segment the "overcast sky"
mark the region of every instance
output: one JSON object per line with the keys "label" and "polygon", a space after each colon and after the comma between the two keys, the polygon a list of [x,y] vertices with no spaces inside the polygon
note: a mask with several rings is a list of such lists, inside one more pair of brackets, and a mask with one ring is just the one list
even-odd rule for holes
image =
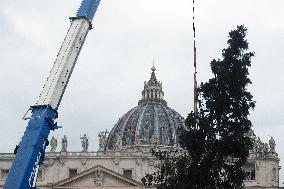
{"label": "overcast sky", "polygon": [[[94,29],[90,31],[71,78],[59,110],[59,123],[63,128],[51,133],[60,139],[66,133],[69,141],[68,151],[80,151],[80,135],[87,133],[90,139],[90,150],[97,150],[98,142],[98,132],[106,129],[110,130],[120,117],[136,105],[141,96],[144,81],[149,79],[152,62],[154,58],[158,80],[162,81],[165,98],[169,106],[179,112],[184,118],[192,109],[193,89],[192,20],[192,0],[102,0],[94,20]],[[284,136],[284,81],[283,77],[284,69],[283,49],[284,39],[284,0],[196,0],[196,10],[198,77],[199,82],[208,80],[211,76],[209,64],[212,59],[221,57],[221,50],[226,47],[228,32],[238,25],[244,24],[248,29],[247,37],[250,44],[250,50],[255,53],[250,70],[250,77],[253,83],[249,88],[257,102],[255,110],[251,114],[255,132],[263,141],[268,142],[270,135],[274,137],[277,144],[277,151],[282,161],[281,182],[283,182],[284,166]],[[1,122],[0,139],[0,152],[12,152],[15,146],[21,139],[27,123],[21,119],[27,109],[36,102],[58,52],[70,24],[68,18],[74,15],[80,4],[80,0],[51,0],[47,1],[29,0],[18,0],[8,1],[0,0],[0,36],[1,41],[0,50],[0,118]]]}

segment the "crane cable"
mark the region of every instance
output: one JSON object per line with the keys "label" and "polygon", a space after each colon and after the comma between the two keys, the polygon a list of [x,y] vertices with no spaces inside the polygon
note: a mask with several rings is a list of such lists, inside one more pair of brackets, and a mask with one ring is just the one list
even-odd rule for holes
{"label": "crane cable", "polygon": [[196,60],[196,35],[195,18],[195,0],[193,0],[193,26],[194,48],[194,112],[196,115],[197,111],[198,98],[197,95],[197,81],[196,74],[197,76]]}

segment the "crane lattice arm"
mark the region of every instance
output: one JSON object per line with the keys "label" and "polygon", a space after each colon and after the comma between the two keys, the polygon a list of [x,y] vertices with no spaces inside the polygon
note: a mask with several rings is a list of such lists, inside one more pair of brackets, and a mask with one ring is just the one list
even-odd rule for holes
{"label": "crane lattice arm", "polygon": [[57,110],[59,106],[75,65],[89,30],[92,29],[92,21],[100,1],[101,0],[83,0],[79,9],[75,17],[71,17],[71,25],[58,54],[46,83],[43,88],[38,101],[35,105],[30,108],[32,114],[29,120],[28,125],[20,143],[14,160],[3,189],[20,189],[35,188],[37,173],[39,167],[43,162],[45,154],[45,150],[48,143],[48,137],[50,130],[54,130],[58,128],[55,120],[58,116]]}

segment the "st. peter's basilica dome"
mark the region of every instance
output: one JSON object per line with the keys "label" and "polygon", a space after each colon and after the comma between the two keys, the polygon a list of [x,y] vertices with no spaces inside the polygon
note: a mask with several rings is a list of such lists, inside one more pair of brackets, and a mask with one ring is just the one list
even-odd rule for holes
{"label": "st. peter's basilica dome", "polygon": [[150,80],[144,83],[144,89],[142,92],[142,99],[138,102],[138,106],[134,107],[125,114],[119,120],[114,126],[109,135],[108,141],[107,145],[108,149],[115,149],[116,142],[118,135],[122,142],[122,146],[125,147],[139,144],[144,145],[149,145],[155,143],[158,145],[169,146],[174,146],[178,145],[178,141],[176,132],[178,127],[180,127],[184,124],[184,120],[182,116],[174,110],[167,106],[167,102],[163,98],[164,94],[162,90],[162,82],[157,81],[155,73],[155,67],[153,66]]}

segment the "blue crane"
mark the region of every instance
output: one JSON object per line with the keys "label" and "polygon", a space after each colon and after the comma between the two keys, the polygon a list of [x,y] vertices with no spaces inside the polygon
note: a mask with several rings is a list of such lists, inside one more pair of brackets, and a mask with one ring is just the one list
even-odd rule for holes
{"label": "blue crane", "polygon": [[24,134],[16,152],[16,156],[10,169],[3,189],[25,189],[36,188],[36,179],[39,166],[42,164],[44,159],[46,146],[48,145],[48,136],[51,130],[59,129],[55,120],[58,116],[57,111],[77,60],[89,30],[92,29],[92,21],[101,0],[83,0],[79,9],[75,17],[71,17],[71,25],[64,40],[56,59],[41,93],[39,99],[35,105],[30,107],[31,116],[29,117],[29,121]]}

